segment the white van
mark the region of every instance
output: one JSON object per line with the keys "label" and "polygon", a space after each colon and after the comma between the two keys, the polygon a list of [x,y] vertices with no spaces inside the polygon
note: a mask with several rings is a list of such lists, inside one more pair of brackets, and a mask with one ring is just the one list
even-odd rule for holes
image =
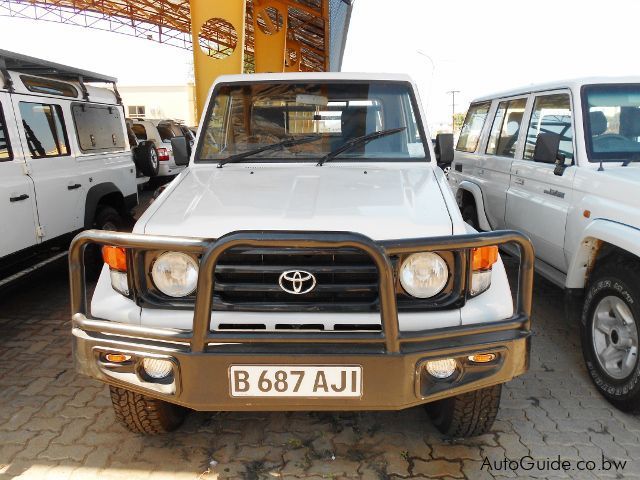
{"label": "white van", "polygon": [[[75,233],[85,228],[120,229],[124,218],[137,203],[136,170],[128,143],[122,105],[113,78],[6,51],[0,49],[0,217],[3,226],[0,241],[0,287],[29,271],[64,255],[69,241]],[[113,89],[95,87],[89,83],[112,84]]]}
{"label": "white van", "polygon": [[567,292],[569,310],[579,320],[586,366],[596,386],[607,399],[625,411],[640,412],[640,363],[638,359],[640,320],[640,144],[640,77],[622,78],[599,77],[573,80],[533,86],[480,98],[472,102],[458,141],[449,179],[465,220],[481,230],[514,229],[529,235],[536,249],[536,271]]}

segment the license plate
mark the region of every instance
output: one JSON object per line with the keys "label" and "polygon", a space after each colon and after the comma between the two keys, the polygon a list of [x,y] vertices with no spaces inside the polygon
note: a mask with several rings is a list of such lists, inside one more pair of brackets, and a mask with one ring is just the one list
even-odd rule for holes
{"label": "license plate", "polygon": [[303,365],[235,365],[230,367],[230,391],[232,397],[362,397],[362,366],[347,366],[321,365],[317,366]]}

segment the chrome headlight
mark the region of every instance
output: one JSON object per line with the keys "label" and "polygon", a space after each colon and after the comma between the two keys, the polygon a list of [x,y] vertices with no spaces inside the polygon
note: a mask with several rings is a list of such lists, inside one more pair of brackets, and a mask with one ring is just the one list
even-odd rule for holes
{"label": "chrome headlight", "polygon": [[404,261],[400,269],[400,282],[405,291],[410,295],[417,298],[429,298],[434,296],[443,290],[448,281],[449,275],[447,264],[443,258],[436,253],[428,252],[411,254]]}
{"label": "chrome headlight", "polygon": [[198,275],[198,264],[196,260],[187,254],[179,252],[167,252],[160,255],[153,264],[151,274],[155,286],[164,294],[173,297],[182,297],[192,293],[196,290]]}

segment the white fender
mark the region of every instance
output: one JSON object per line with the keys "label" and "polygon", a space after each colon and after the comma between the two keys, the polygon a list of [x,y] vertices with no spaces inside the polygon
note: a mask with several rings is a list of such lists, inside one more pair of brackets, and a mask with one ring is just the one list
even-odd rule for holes
{"label": "white fender", "polygon": [[480,230],[487,231],[493,230],[490,225],[486,216],[484,202],[481,189],[478,185],[469,181],[464,180],[459,183],[458,188],[458,192],[461,190],[465,190],[472,194],[474,198],[477,212]]}
{"label": "white fender", "polygon": [[571,260],[566,279],[566,288],[584,288],[586,281],[587,271],[589,267],[589,260],[596,246],[595,241],[598,240],[614,245],[640,258],[640,230],[630,226],[612,221],[601,219],[596,219],[588,225],[585,229],[578,249]]}

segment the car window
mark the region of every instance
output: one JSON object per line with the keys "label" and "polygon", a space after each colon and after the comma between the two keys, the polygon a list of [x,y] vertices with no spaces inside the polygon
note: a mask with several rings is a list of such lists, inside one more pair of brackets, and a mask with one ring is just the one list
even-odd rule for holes
{"label": "car window", "polygon": [[590,162],[606,161],[634,161],[640,154],[640,85],[636,84],[602,84],[583,86],[583,115],[585,126],[585,137],[588,156]]}
{"label": "car window", "polygon": [[157,128],[158,131],[162,141],[165,142],[165,141],[169,141],[176,136],[174,131],[173,130],[170,125],[158,125]]}
{"label": "car window", "polygon": [[456,150],[466,152],[475,152],[477,147],[481,132],[485,122],[490,106],[490,102],[470,105],[457,143]]}
{"label": "car window", "polygon": [[20,102],[19,107],[28,148],[32,158],[40,158],[64,156],[69,154],[69,146],[61,107],[58,105],[24,102]]}
{"label": "car window", "polygon": [[147,140],[147,134],[144,125],[140,124],[133,124],[131,127],[136,137],[140,140]]}
{"label": "car window", "polygon": [[560,144],[559,153],[564,154],[566,159],[573,159],[573,134],[571,118],[571,106],[569,94],[555,94],[536,97],[528,129],[524,155],[524,159],[533,159],[536,141],[539,133],[547,132],[550,133],[555,133],[560,135]]}
{"label": "car window", "polygon": [[75,127],[80,149],[84,152],[102,152],[123,150],[125,147],[125,140],[119,108],[105,106],[82,104],[78,103],[72,105],[72,115],[74,119]]}
{"label": "car window", "polygon": [[[317,83],[294,83],[286,81],[260,82],[253,85],[222,85],[216,89],[200,135],[202,139],[195,161],[219,161],[235,155],[260,149],[250,155],[252,161],[315,161],[361,137],[372,135],[369,142],[356,144],[338,155],[342,161],[374,160],[379,161],[423,161],[428,159],[417,109],[411,86],[401,82],[382,82],[372,81],[350,82],[331,80]],[[293,139],[302,141],[288,147],[273,149],[268,147]],[[388,132],[377,137],[373,134],[384,131]]]}
{"label": "car window", "polygon": [[517,147],[517,142],[519,134],[527,99],[521,98],[508,101],[500,102],[493,124],[489,140],[486,151],[487,154],[514,158]]}
{"label": "car window", "polygon": [[3,112],[2,105],[0,105],[0,161],[10,160],[13,158],[6,125]]}

